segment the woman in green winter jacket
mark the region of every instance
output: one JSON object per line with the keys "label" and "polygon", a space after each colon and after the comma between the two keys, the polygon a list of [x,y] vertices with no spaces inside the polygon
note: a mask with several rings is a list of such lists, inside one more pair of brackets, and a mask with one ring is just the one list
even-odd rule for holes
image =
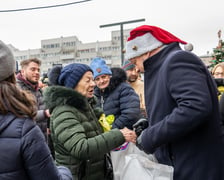
{"label": "woman in green winter jacket", "polygon": [[55,150],[55,159],[57,164],[66,166],[71,170],[74,179],[89,180],[102,180],[106,179],[105,174],[106,174],[105,155],[115,148],[121,145],[126,141],[135,142],[136,137],[136,133],[126,128],[120,130],[118,129],[114,129],[108,132],[104,133],[102,128],[98,121],[98,119],[101,114],[97,111],[93,109],[94,100],[93,96],[95,84],[93,80],[93,73],[89,66],[82,64],[73,63],[68,65],[63,68],[57,66],[52,69],[49,74],[49,80],[52,85],[45,90],[44,97],[45,102],[51,113],[50,128]]}

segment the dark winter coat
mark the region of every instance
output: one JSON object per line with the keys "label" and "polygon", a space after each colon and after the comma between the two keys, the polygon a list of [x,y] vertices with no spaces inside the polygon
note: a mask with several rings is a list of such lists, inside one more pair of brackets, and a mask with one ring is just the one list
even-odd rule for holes
{"label": "dark winter coat", "polygon": [[111,68],[112,73],[112,77],[111,77],[109,86],[108,86],[103,93],[97,86],[95,89],[95,95],[98,99],[98,103],[97,106],[103,108],[105,114],[108,115],[113,115],[115,116],[115,120],[112,126],[113,128],[117,128],[121,129],[125,127],[132,129],[132,125],[140,118],[140,102],[139,97],[136,93],[134,89],[126,82],[126,73],[123,69],[119,68]]}
{"label": "dark winter coat", "polygon": [[220,98],[219,104],[220,112],[221,123],[223,128],[222,128],[224,132],[224,94],[222,94]]}
{"label": "dark winter coat", "polygon": [[91,104],[87,100],[84,96],[72,89],[59,86],[51,86],[46,88],[44,92],[44,98],[45,102],[51,113],[50,124],[50,128],[55,150],[55,157],[57,164],[64,165],[68,167],[72,172],[74,179],[78,179],[78,175],[80,172],[83,177],[79,179],[90,180],[104,180],[104,155],[120,145],[125,142],[125,140],[120,130],[116,129],[110,131],[104,134],[102,128],[100,125]]}
{"label": "dark winter coat", "polygon": [[145,151],[155,154],[159,162],[165,164],[174,166],[174,180],[219,180],[224,179],[224,142],[220,124],[218,102],[215,84],[207,69],[201,60],[192,53],[181,50],[177,43],[172,43],[166,47],[161,51],[144,62],[145,73],[144,75],[146,104],[151,126],[142,133],[142,144]]}
{"label": "dark winter coat", "polygon": [[37,103],[37,109],[38,107],[37,115],[35,119],[35,120],[40,128],[44,134],[46,139],[47,139],[47,124],[48,119],[45,115],[45,112],[44,112],[46,108],[45,107],[43,100],[42,90],[33,86],[29,83],[26,82],[22,77],[20,73],[18,74],[17,75],[17,84],[21,89],[26,90],[30,92],[35,96]]}
{"label": "dark winter coat", "polygon": [[3,180],[66,180],[70,179],[64,177],[69,174],[71,178],[71,174],[67,168],[65,169],[60,168],[60,172],[63,171],[63,176],[59,174],[59,172],[55,164],[45,140],[43,134],[39,128],[31,119],[27,118],[18,118],[11,114],[5,115],[0,115],[0,159],[1,163],[0,168],[0,179]]}

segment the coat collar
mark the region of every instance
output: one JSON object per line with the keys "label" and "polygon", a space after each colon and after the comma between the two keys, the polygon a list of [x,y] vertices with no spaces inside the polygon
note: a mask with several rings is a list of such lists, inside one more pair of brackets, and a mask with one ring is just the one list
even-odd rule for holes
{"label": "coat collar", "polygon": [[88,99],[76,91],[70,88],[68,88],[61,86],[50,86],[46,88],[43,94],[44,97],[44,101],[46,105],[50,110],[51,111],[57,106],[63,105],[67,105],[83,110],[87,110],[89,106]]}
{"label": "coat collar", "polygon": [[165,57],[172,51],[179,50],[181,49],[179,45],[180,44],[175,42],[173,43],[172,43],[168,45],[159,52],[153,56],[148,58],[144,63],[143,62],[145,72],[151,71],[149,72],[153,73],[152,72],[157,70],[161,65],[164,61]]}

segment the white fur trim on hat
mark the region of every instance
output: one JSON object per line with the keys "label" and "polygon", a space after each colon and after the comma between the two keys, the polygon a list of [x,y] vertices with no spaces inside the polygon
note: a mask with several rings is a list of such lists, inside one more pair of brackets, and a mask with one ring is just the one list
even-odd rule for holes
{"label": "white fur trim on hat", "polygon": [[155,49],[162,45],[163,43],[158,40],[150,33],[146,33],[145,35],[139,36],[132,40],[128,41],[127,40],[125,51],[125,57],[126,59],[130,59],[141,55],[145,53]]}

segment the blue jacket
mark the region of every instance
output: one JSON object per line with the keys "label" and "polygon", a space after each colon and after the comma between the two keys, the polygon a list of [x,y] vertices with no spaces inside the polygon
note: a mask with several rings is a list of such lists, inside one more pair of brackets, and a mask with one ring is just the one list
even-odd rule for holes
{"label": "blue jacket", "polygon": [[153,56],[144,62],[145,74],[144,73],[145,87],[145,92],[147,112],[150,120],[150,126],[143,132],[141,137],[143,149],[147,152],[155,154],[159,162],[165,164],[174,166],[174,180],[219,180],[224,179],[224,141],[220,123],[218,101],[214,81],[207,69],[201,60],[192,53],[181,50],[177,43],[172,43],[166,47],[157,54]]}
{"label": "blue jacket", "polygon": [[109,86],[105,89],[104,93],[100,91],[100,90],[97,86],[95,89],[95,96],[98,98],[98,102],[97,106],[102,107],[106,115],[113,115],[115,116],[115,120],[112,126],[112,128],[117,128],[121,129],[125,127],[132,129],[132,125],[140,118],[140,102],[139,97],[134,90],[126,81],[126,73],[123,69],[119,68],[111,68],[112,73],[112,77],[111,77]]}
{"label": "blue jacket", "polygon": [[40,129],[31,119],[27,118],[17,118],[13,114],[0,115],[0,158],[1,162],[0,171],[0,179],[3,180],[50,180],[48,179],[57,180],[73,180],[70,172],[67,168],[63,167],[59,167],[59,169],[55,166],[54,161],[51,155],[43,135]]}

